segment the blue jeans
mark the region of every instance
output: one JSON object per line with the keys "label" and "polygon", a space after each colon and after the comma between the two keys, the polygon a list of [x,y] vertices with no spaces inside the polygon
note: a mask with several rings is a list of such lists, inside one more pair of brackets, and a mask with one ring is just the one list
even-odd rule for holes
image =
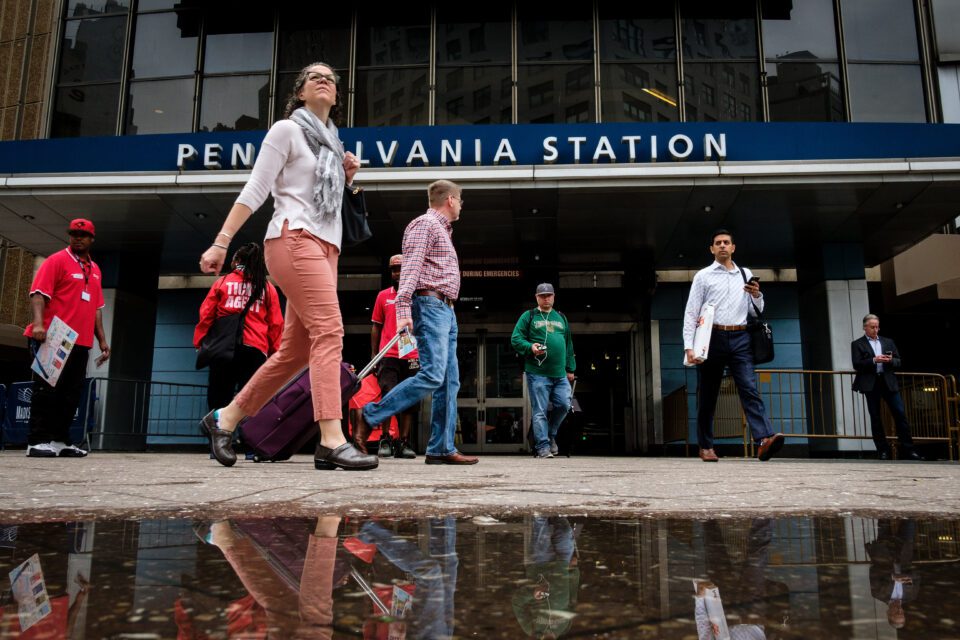
{"label": "blue jeans", "polygon": [[426,449],[426,456],[444,456],[456,453],[455,438],[457,419],[457,397],[460,386],[457,352],[458,325],[453,309],[437,298],[413,295],[411,309],[421,368],[416,374],[397,385],[378,402],[367,404],[363,409],[363,416],[368,425],[380,424],[418,403],[432,393],[431,433]]}
{"label": "blue jeans", "polygon": [[713,449],[713,420],[725,366],[729,369],[738,391],[745,416],[754,440],[758,442],[774,433],[761,397],[758,391],[749,334],[745,331],[727,331],[713,330],[711,337],[708,359],[698,366],[699,386],[698,408],[697,412],[698,444],[701,449]]}
{"label": "blue jeans", "polygon": [[[571,405],[571,389],[569,381],[566,377],[555,378],[526,372],[527,381],[533,415],[532,421],[535,449],[538,453],[549,449],[551,440],[556,438],[560,426],[570,409]],[[548,404],[553,405],[548,411]]]}
{"label": "blue jeans", "polygon": [[562,517],[533,516],[532,530],[528,548],[531,563],[538,564],[558,561],[562,561],[568,566],[575,550],[574,532],[568,520]]}

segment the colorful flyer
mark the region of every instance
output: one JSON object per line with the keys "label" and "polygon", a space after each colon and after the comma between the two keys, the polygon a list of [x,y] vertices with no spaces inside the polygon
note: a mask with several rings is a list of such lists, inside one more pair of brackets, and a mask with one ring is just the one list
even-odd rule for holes
{"label": "colorful flyer", "polygon": [[18,605],[18,611],[21,634],[52,613],[52,607],[48,596],[38,555],[34,554],[26,561],[9,573],[12,594]]}
{"label": "colorful flyer", "polygon": [[391,606],[391,616],[398,618],[405,618],[412,606],[412,597],[409,592],[397,585],[394,585],[393,590]]}
{"label": "colorful flyer", "polygon": [[415,350],[417,349],[416,338],[407,331],[405,330],[400,333],[398,344],[398,352],[400,359],[404,358]]}
{"label": "colorful flyer", "polygon": [[78,336],[77,332],[70,327],[57,316],[54,316],[47,331],[46,339],[35,352],[31,369],[52,386],[56,386],[64,365],[75,343]]}

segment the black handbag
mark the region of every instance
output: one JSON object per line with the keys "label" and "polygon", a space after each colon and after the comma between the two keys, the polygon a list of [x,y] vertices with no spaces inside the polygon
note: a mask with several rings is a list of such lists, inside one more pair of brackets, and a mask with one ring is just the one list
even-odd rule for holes
{"label": "black handbag", "polygon": [[[769,363],[775,358],[773,331],[768,322],[764,321],[762,313],[753,300],[752,295],[750,301],[756,313],[755,318],[748,314],[747,323],[747,331],[750,337],[751,348],[755,365]],[[745,273],[741,268],[741,275],[746,285],[747,283]]]}
{"label": "black handbag", "polygon": [[201,341],[196,360],[196,369],[201,369],[212,364],[228,364],[232,362],[237,351],[242,342],[245,317],[252,304],[253,300],[252,296],[240,314],[232,314],[218,318],[214,321]]}
{"label": "black handbag", "polygon": [[342,247],[353,247],[371,238],[373,234],[369,226],[367,218],[367,211],[363,189],[360,187],[344,185],[344,191],[341,215],[342,223]]}

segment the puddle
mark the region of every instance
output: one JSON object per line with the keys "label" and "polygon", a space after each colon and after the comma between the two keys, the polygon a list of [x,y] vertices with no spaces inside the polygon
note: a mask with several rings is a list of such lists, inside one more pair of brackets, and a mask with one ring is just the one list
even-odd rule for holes
{"label": "puddle", "polygon": [[372,638],[645,638],[736,639],[821,638],[960,638],[960,522],[947,520],[816,518],[689,520],[622,520],[528,515],[511,521],[488,517],[403,519],[335,518],[234,519],[210,523],[187,520],[104,521],[0,525],[0,638]]}

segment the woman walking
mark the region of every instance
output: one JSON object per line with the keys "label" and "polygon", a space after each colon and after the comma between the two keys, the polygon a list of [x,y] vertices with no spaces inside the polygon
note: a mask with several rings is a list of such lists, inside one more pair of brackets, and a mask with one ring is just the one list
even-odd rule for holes
{"label": "woman walking", "polygon": [[224,262],[229,241],[272,192],[275,206],[264,241],[265,262],[272,276],[288,298],[281,345],[229,404],[204,416],[201,424],[210,436],[213,454],[222,465],[232,466],[237,459],[231,445],[232,433],[243,418],[254,414],[305,365],[309,364],[313,407],[320,434],[314,460],[316,469],[374,469],[378,463],[376,456],[363,454],[346,441],[341,428],[340,364],[342,347],[343,327],[336,291],[338,260],[342,233],[341,210],[344,184],[350,184],[361,163],[353,154],[344,151],[336,126],[339,78],[329,64],[315,63],[304,68],[298,76],[285,110],[286,118],[274,124],[265,137],[249,180],[234,204],[214,242],[201,257],[200,266],[202,272],[219,272]]}
{"label": "woman walking", "polygon": [[243,246],[234,253],[230,273],[217,280],[209,291],[201,306],[193,340],[194,346],[197,350],[217,319],[241,313],[249,306],[243,319],[242,340],[230,361],[210,361],[208,384],[208,409],[213,410],[227,405],[271,354],[279,349],[283,327],[283,317],[276,288],[267,280],[267,271],[260,245],[252,242]]}

